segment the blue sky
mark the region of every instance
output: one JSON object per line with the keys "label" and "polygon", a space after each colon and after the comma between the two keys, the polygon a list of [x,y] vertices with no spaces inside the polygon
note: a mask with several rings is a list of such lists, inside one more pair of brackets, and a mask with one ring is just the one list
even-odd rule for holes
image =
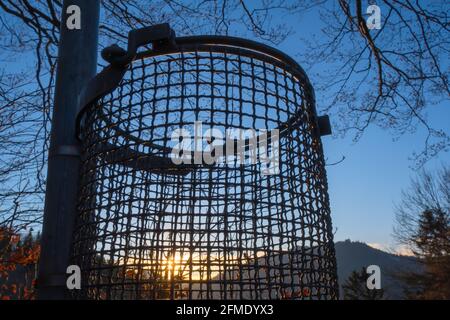
{"label": "blue sky", "polygon": [[[323,138],[325,155],[330,160],[339,159],[344,155],[346,160],[335,166],[328,166],[327,169],[333,224],[337,231],[334,239],[339,240],[349,238],[366,242],[382,244],[384,246],[394,246],[391,236],[394,216],[394,205],[399,201],[402,189],[406,189],[416,172],[412,167],[413,163],[409,158],[414,151],[420,151],[425,137],[425,131],[419,131],[414,134],[402,136],[398,141],[394,141],[391,135],[380,129],[372,126],[358,142],[354,143],[350,137],[343,139],[327,137]],[[450,113],[449,106],[443,103],[429,111],[429,118],[436,126],[450,132]],[[442,164],[450,162],[450,154],[446,152],[426,163],[425,168],[432,170],[439,168]]]}
{"label": "blue sky", "polygon": [[[338,161],[345,155],[345,160],[340,164],[327,167],[333,227],[336,231],[335,240],[343,240],[347,239],[363,241],[385,249],[396,250],[396,244],[392,237],[392,230],[394,223],[394,204],[399,202],[402,189],[406,189],[417,171],[413,169],[414,163],[410,158],[414,152],[420,152],[423,147],[426,135],[425,130],[421,129],[414,133],[401,136],[398,140],[394,141],[393,136],[387,132],[377,127],[369,127],[362,138],[355,143],[351,134],[343,138],[325,136],[323,140],[325,156],[330,163]],[[300,62],[302,53],[306,49],[303,39],[315,41],[323,27],[316,12],[311,11],[298,16],[282,17],[287,26],[295,26],[295,34],[282,44],[278,47]],[[428,108],[427,115],[429,123],[437,129],[450,133],[450,110],[448,101]],[[434,170],[450,162],[450,153],[446,152],[427,162],[424,168]],[[317,85],[318,79],[314,79],[314,74],[324,72],[328,69],[326,63],[314,66],[314,72],[305,68],[313,85]],[[320,97],[316,91],[318,110],[321,108]],[[331,119],[332,124],[337,119]]]}

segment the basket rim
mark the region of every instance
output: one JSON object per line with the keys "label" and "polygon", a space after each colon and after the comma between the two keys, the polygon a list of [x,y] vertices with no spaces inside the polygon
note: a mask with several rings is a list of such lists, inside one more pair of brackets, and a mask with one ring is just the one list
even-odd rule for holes
{"label": "basket rim", "polygon": [[134,55],[130,62],[122,65],[110,64],[103,69],[100,73],[93,77],[83,89],[79,97],[79,108],[76,117],[76,137],[81,141],[81,128],[83,117],[87,109],[99,99],[115,90],[119,85],[125,74],[130,64],[137,60],[154,57],[193,52],[226,53],[258,59],[263,62],[269,63],[284,70],[294,76],[304,89],[305,100],[308,102],[306,106],[313,117],[313,121],[317,123],[317,115],[314,90],[306,73],[303,69],[293,58],[279,50],[259,42],[237,37],[209,35],[197,36],[179,37],[175,38],[175,45],[167,46],[139,52]]}

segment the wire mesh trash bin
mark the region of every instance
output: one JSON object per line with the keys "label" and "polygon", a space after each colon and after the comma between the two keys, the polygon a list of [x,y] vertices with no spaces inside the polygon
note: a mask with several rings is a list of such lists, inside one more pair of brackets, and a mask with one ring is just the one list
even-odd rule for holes
{"label": "wire mesh trash bin", "polygon": [[[130,31],[127,51],[113,45],[101,53],[110,64],[89,83],[82,97],[78,120],[78,133],[82,143],[82,172],[77,221],[74,235],[72,259],[82,270],[82,288],[73,292],[77,298],[90,299],[337,299],[336,266],[325,170],[320,136],[330,132],[328,118],[316,116],[313,90],[305,73],[295,61],[277,50],[258,43],[237,38],[217,36],[175,37],[168,24]],[[207,146],[214,161],[197,161],[196,155]],[[265,150],[255,152],[255,147],[265,141]],[[239,136],[243,131],[251,134],[243,138]],[[191,141],[185,132],[194,133]],[[260,161],[263,153],[269,161]],[[230,131],[240,133],[231,138]]]}

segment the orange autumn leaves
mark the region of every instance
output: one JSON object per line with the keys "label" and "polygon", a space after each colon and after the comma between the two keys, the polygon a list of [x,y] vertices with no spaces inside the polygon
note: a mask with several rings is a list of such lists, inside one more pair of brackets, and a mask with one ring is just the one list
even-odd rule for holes
{"label": "orange autumn leaves", "polygon": [[293,291],[293,292],[285,290],[281,290],[281,298],[282,300],[286,299],[290,299],[309,298],[311,295],[311,290],[308,288],[306,287],[301,290]]}
{"label": "orange autumn leaves", "polygon": [[34,293],[37,264],[40,253],[40,247],[38,239],[32,236],[31,232],[22,239],[22,237],[9,228],[0,227],[0,300],[21,299],[34,299]]}

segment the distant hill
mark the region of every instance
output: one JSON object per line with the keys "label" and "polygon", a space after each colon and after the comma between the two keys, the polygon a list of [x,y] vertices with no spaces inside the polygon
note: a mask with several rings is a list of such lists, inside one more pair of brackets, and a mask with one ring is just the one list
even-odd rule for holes
{"label": "distant hill", "polygon": [[[366,267],[370,265],[378,265],[381,270],[381,283],[382,287],[385,291],[385,295],[387,299],[400,299],[404,298],[402,284],[392,276],[393,273],[403,271],[419,271],[421,267],[415,258],[406,256],[401,256],[389,253],[373,248],[362,242],[354,242],[347,240],[335,243],[336,254],[338,270],[338,279],[341,289],[343,284],[354,269],[360,271],[362,267]],[[339,293],[342,295],[342,288]]]}
{"label": "distant hill", "polygon": [[[381,270],[381,284],[384,291],[384,297],[387,299],[404,299],[404,293],[403,284],[392,275],[402,271],[413,271],[417,272],[421,267],[415,258],[406,256],[400,256],[373,248],[362,242],[354,242],[347,240],[335,243],[338,273],[338,281],[341,288],[340,293],[342,299],[342,286],[353,270],[359,271],[370,265],[378,265]],[[218,274],[213,279],[218,282],[211,285],[212,299],[221,299],[219,292],[221,286],[220,281],[222,275]],[[260,257],[258,260],[258,277],[265,280],[266,274],[265,267],[268,262],[266,258]],[[250,267],[248,271],[242,274],[242,280],[253,280],[255,277],[255,269]],[[202,292],[206,296],[206,291],[198,282],[192,285],[193,292]],[[236,296],[232,298],[239,298],[239,289],[238,285],[229,285],[229,292],[235,292]],[[277,266],[280,262],[280,257],[276,255],[271,255],[269,263]],[[238,273],[233,271],[226,274],[228,279],[238,278]],[[304,268],[311,268],[314,263],[310,260],[304,260]],[[289,275],[284,275],[284,281],[288,283],[292,280]],[[245,300],[251,298],[246,291],[243,296]],[[284,264],[289,262],[284,254],[282,260]],[[300,282],[299,276],[294,276],[294,282]],[[261,297],[266,299],[270,297],[265,292]],[[295,267],[301,268],[301,260]],[[276,270],[272,270],[272,277],[277,273]],[[317,255],[319,249],[315,247],[314,251]],[[194,299],[207,297],[195,296],[194,294]]]}

